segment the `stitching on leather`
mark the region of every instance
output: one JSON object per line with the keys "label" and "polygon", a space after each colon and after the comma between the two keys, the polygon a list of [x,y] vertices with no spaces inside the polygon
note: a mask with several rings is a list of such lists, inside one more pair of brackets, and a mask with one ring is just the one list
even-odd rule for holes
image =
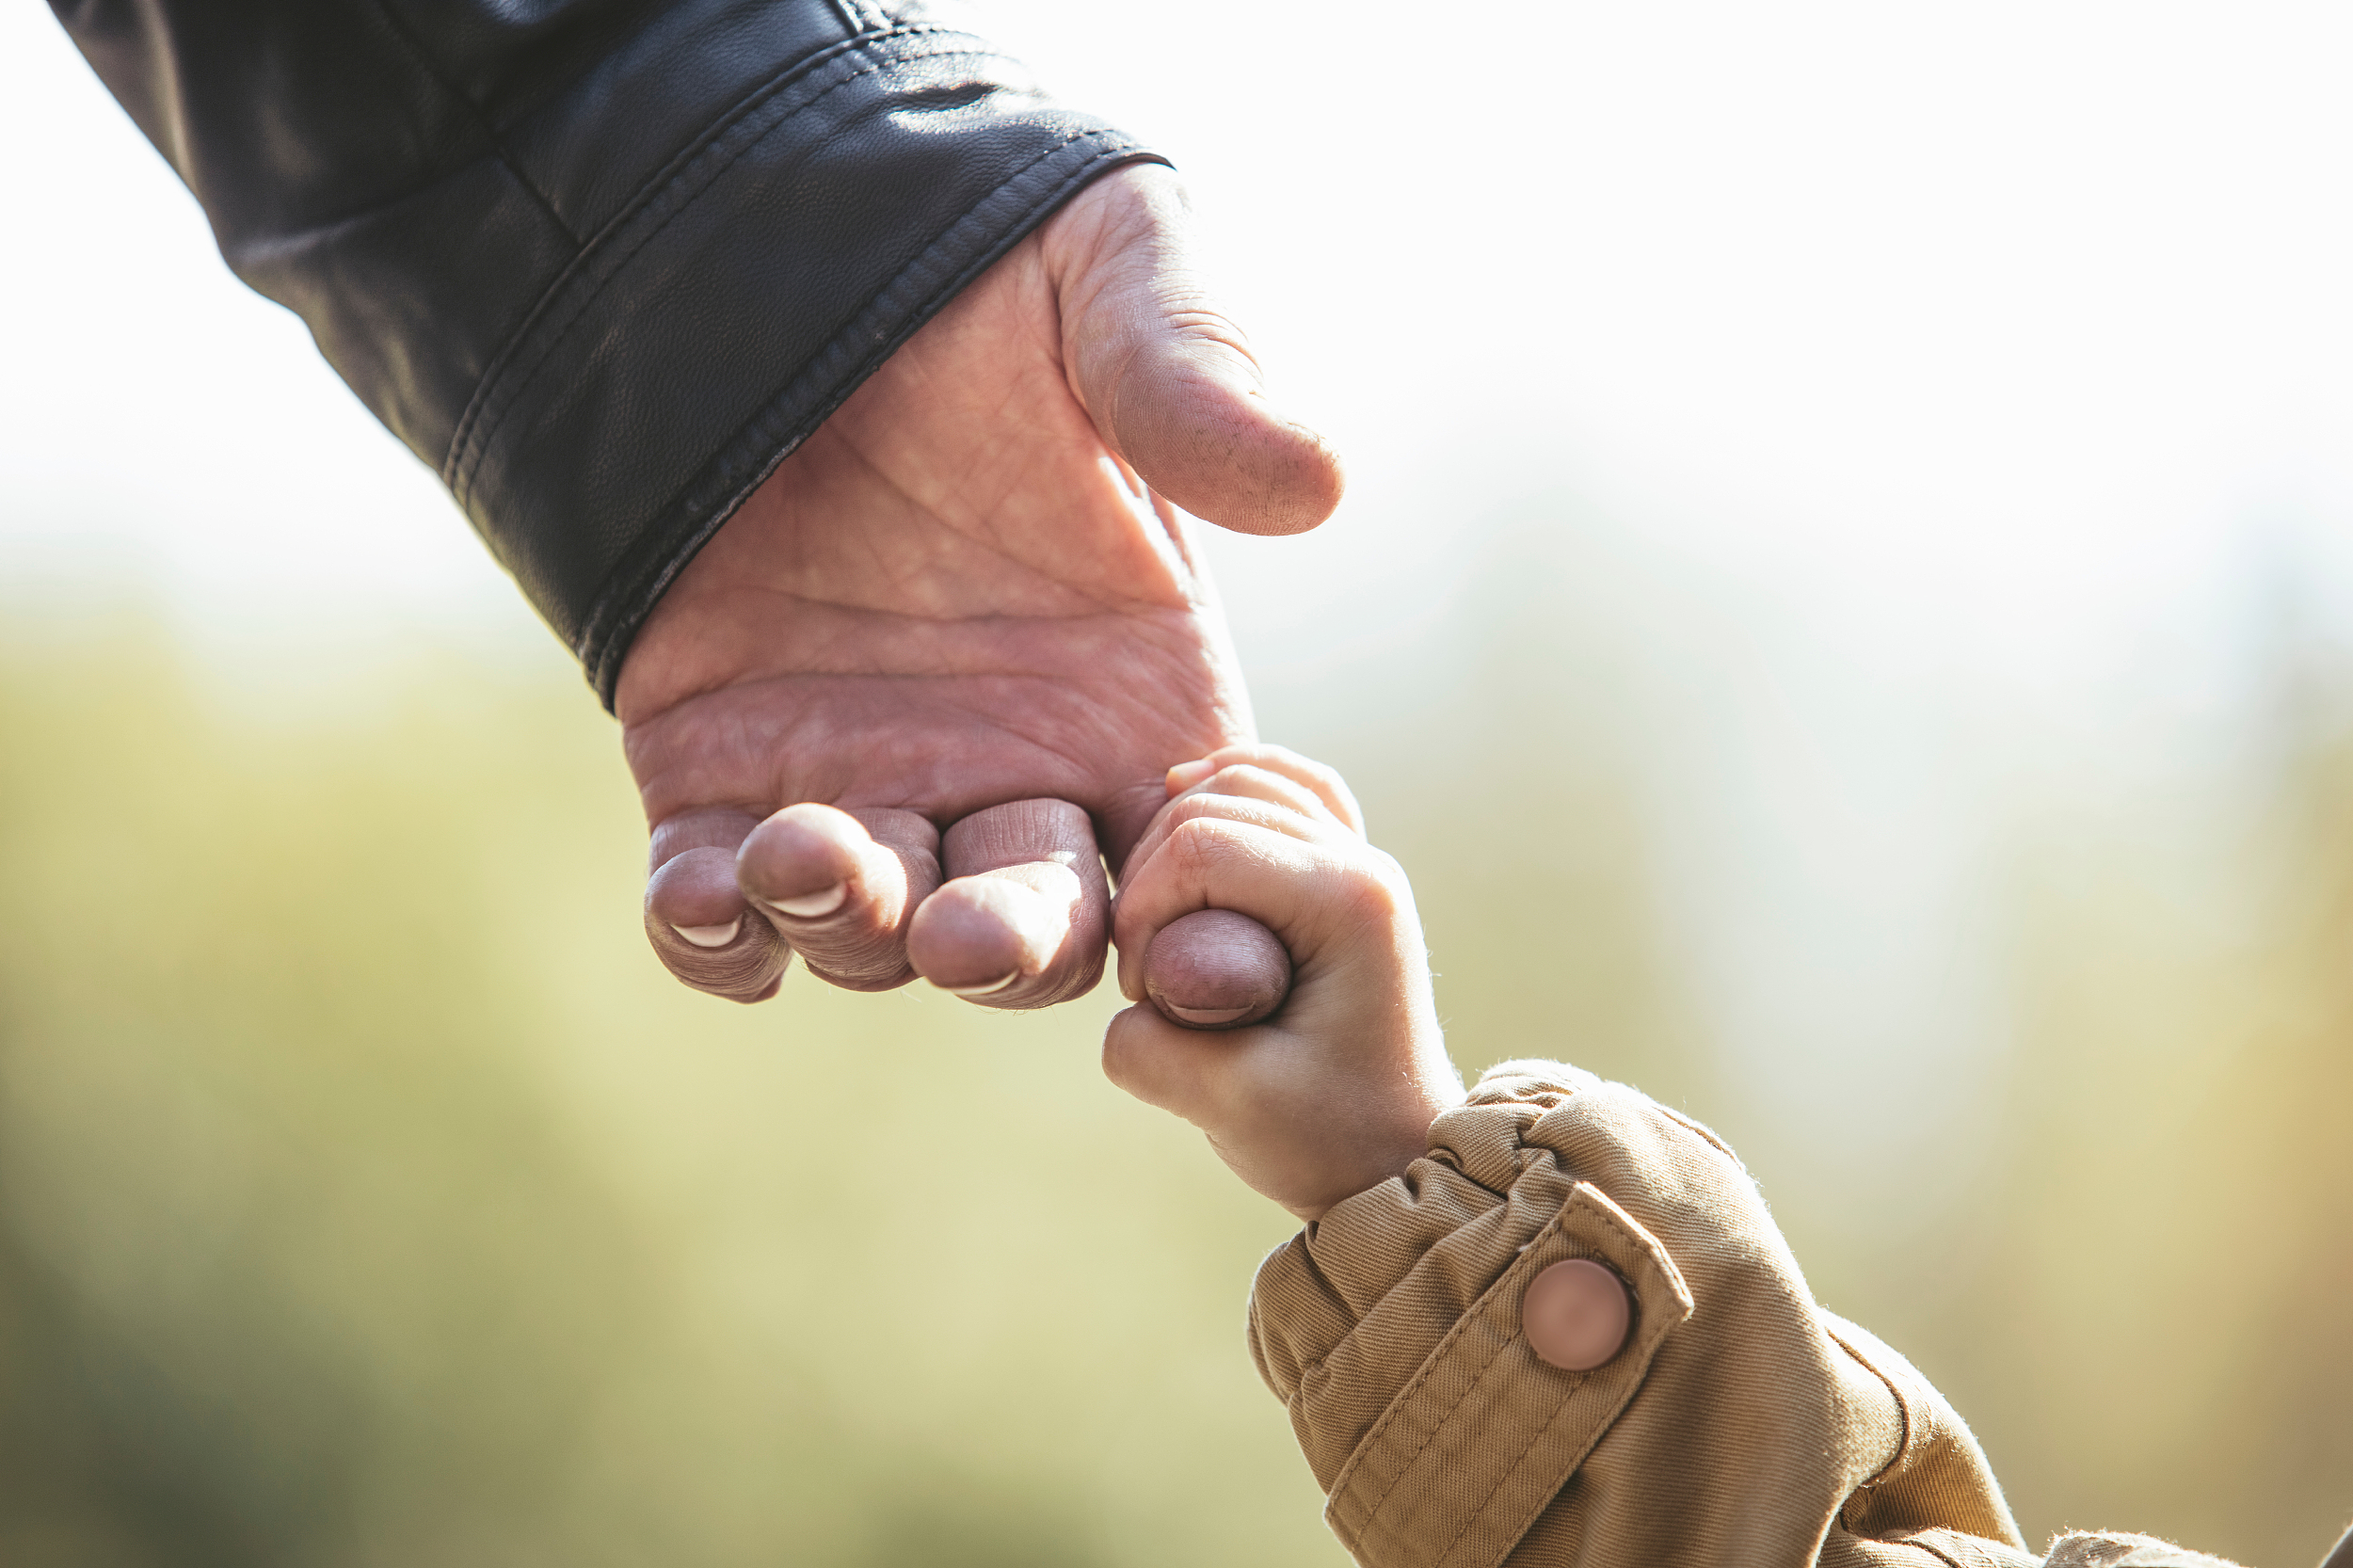
{"label": "stitching on leather", "polygon": [[[984,48],[895,51],[834,82],[784,113],[731,154],[701,173],[699,184],[691,178],[712,149],[796,84],[835,64],[898,39],[945,34],[944,29],[917,25],[879,38],[836,45],[796,62],[754,90],[685,148],[583,248],[582,254],[554,280],[484,377],[452,438],[442,467],[443,479],[464,507],[484,456],[507,410],[534,381],[549,357],[622,268],[765,138],[842,87],[892,65],[968,55],[992,58],[996,52]],[[673,196],[678,204],[622,249],[616,237],[643,215]],[[582,292],[562,319],[551,325],[546,315],[592,266],[603,274]],[[513,360],[530,349],[528,364]]]}
{"label": "stitching on leather", "polygon": [[[717,525],[796,448],[806,430],[749,470],[752,476],[721,501],[690,515],[694,526],[650,568],[623,584],[611,584],[589,607],[573,648],[609,708],[615,674],[605,667],[615,656],[609,640],[634,621],[607,626],[625,614],[615,605],[658,598]],[[1025,231],[1083,184],[1104,164],[1164,160],[1122,137],[1117,145],[1100,149],[1072,167],[1052,188],[1029,200],[1024,211],[984,243],[963,247],[966,261],[939,285],[901,312],[906,319],[923,320],[969,281],[972,259],[1002,251],[1006,233]],[[955,254],[944,248],[947,238],[1038,167],[1088,138],[1112,134],[1097,127],[1071,132],[1000,181],[997,187],[946,227],[943,234],[871,298],[848,328],[812,357],[795,382],[807,377],[810,368],[840,356],[852,329],[909,277]],[[728,445],[739,445],[776,416],[782,393],[744,425]],[[872,356],[855,376],[861,381],[886,358],[887,353]],[[820,423],[849,394],[845,391],[822,405]],[[788,432],[762,439],[762,445],[783,440]],[[902,330],[890,342],[893,352],[907,334]]]}
{"label": "stitching on leather", "polygon": [[[711,512],[696,518],[695,540],[687,549],[671,551],[656,570],[640,574],[625,588],[617,584],[600,596],[584,618],[583,629],[573,651],[588,664],[592,651],[598,654],[593,665],[600,693],[605,692],[604,657],[598,645],[611,632],[602,623],[615,615],[616,600],[658,598],[708,535]],[[1087,137],[1104,134],[1099,128],[1070,134],[1004,178],[997,187],[946,227],[943,234],[873,296],[852,326],[909,277],[935,260],[948,235],[970,220],[975,214],[1043,163]],[[1108,161],[1128,161],[1149,156],[1130,143],[1100,150],[1074,167],[1046,201],[1032,200],[1022,217],[1032,218],[1039,204],[1054,204],[1088,177],[1087,171]],[[954,294],[968,280],[960,267],[955,274],[904,312],[918,319],[934,312],[945,296]],[[723,518],[790,455],[790,447],[770,456],[748,484],[737,488],[733,499],[710,509]],[[837,354],[848,333],[844,330],[809,360],[811,367]],[[749,432],[775,410],[776,399],[743,427]],[[998,243],[995,239],[971,249],[970,254],[983,254]]]}
{"label": "stitching on leather", "polygon": [[600,243],[618,233],[681,178],[712,144],[793,83],[855,51],[855,42],[846,40],[796,60],[752,89],[672,156],[547,286],[525,319],[486,369],[453,435],[441,467],[443,481],[456,490],[462,474],[471,476],[465,453],[480,424],[490,417],[489,405],[504,388],[515,358],[535,342],[544,318],[588,266],[604,263]]}
{"label": "stitching on leather", "polygon": [[[546,217],[577,247],[583,239],[561,216],[551,200],[510,158],[502,137],[476,102],[457,87],[428,51],[393,12],[385,0],[371,0],[371,7],[388,28],[442,91],[464,107],[495,155],[496,162],[528,193]],[[451,170],[435,177],[424,189],[447,177]],[[372,203],[370,210],[381,210],[392,202]]]}
{"label": "stitching on leather", "polygon": [[[594,246],[582,253],[583,265],[595,255],[603,275],[583,291],[561,320],[545,329],[528,364],[510,367],[495,383],[486,376],[479,415],[471,408],[462,449],[454,435],[450,460],[458,466],[448,481],[462,505],[467,504],[473,480],[504,415],[532,385],[554,350],[624,267],[656,239],[727,172],[771,136],[840,88],[903,60],[876,60],[836,80],[782,116],[711,169],[691,191],[684,188],[696,163],[724,136],[756,112],[756,106],[702,140],[688,152],[687,163],[657,189],[662,198],[677,193],[681,200],[631,243],[600,254]],[[616,219],[616,228],[656,206],[656,191],[650,190]],[[551,297],[565,291],[577,272],[569,268],[551,290]],[[858,51],[844,51],[822,62],[829,65]],[[796,74],[814,75],[818,67],[807,66]],[[778,83],[773,99],[788,84]]]}

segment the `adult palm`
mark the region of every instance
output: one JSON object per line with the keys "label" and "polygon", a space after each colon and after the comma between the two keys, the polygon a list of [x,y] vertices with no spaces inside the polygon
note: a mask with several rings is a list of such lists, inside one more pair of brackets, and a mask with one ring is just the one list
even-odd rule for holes
{"label": "adult palm", "polygon": [[886,989],[920,975],[993,1006],[1038,1007],[1088,989],[1100,973],[1108,920],[1101,858],[1117,865],[1162,802],[1165,769],[1253,735],[1246,699],[1209,584],[1176,506],[1242,532],[1281,535],[1315,526],[1337,504],[1340,471],[1321,439],[1271,408],[1241,333],[1208,303],[1186,254],[1183,199],[1168,170],[1139,167],[1099,179],[929,322],[780,467],[681,573],[631,649],[616,694],[624,742],[654,832],[646,929],[665,964],[689,985],[746,1001],[772,996],[794,950],[820,977],[856,989]]}

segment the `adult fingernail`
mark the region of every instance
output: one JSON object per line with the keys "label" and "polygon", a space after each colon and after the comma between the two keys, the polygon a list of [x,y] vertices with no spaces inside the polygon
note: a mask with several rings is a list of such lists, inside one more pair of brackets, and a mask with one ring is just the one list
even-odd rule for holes
{"label": "adult fingernail", "polygon": [[770,906],[790,917],[799,919],[815,919],[829,915],[840,908],[847,897],[846,882],[839,882],[815,893],[764,900]]}
{"label": "adult fingernail", "polygon": [[741,916],[723,924],[688,926],[673,924],[673,929],[684,940],[699,948],[713,949],[728,946],[736,937],[741,928]]}
{"label": "adult fingernail", "polygon": [[1236,1022],[1254,1010],[1248,1006],[1221,1009],[1199,1009],[1180,1007],[1162,1001],[1156,1004],[1163,1011],[1181,1022],[1200,1027],[1217,1027]]}
{"label": "adult fingernail", "polygon": [[1166,792],[1172,797],[1202,782],[1215,773],[1217,765],[1210,758],[1177,764],[1167,770],[1165,781]]}
{"label": "adult fingernail", "polygon": [[1003,990],[1010,986],[1020,977],[1017,970],[996,981],[974,985],[963,986],[941,985],[937,988],[955,996],[968,998],[990,995]]}

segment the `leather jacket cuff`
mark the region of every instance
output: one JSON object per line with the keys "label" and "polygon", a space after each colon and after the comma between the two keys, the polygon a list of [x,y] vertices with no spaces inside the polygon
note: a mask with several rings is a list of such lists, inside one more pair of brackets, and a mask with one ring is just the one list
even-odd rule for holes
{"label": "leather jacket cuff", "polygon": [[669,581],[744,498],[921,324],[1093,176],[1153,155],[1105,124],[1054,106],[1014,62],[977,39],[926,20],[918,0],[442,0],[425,7],[364,0],[87,0],[58,11],[79,49],[203,204],[225,259],[247,283],[298,313],[346,384],[421,458],[438,469],[474,525],[610,703],[629,642]]}
{"label": "leather jacket cuff", "polygon": [[585,246],[489,365],[456,428],[441,472],[455,496],[553,629],[571,646],[608,708],[632,638],[673,577],[762,480],[919,327],[1092,178],[1125,163],[1159,159],[1118,132],[1050,104],[1027,85],[1019,66],[970,36],[918,24],[884,26],[792,65],[710,127]]}

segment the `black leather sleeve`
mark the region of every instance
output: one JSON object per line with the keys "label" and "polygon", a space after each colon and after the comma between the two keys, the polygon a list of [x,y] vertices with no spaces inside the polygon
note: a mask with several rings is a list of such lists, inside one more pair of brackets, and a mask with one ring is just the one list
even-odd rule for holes
{"label": "black leather sleeve", "polygon": [[491,549],[581,661],[608,705],[629,641],[671,579],[742,500],[920,324],[1092,176],[1150,155],[1126,136],[1041,97],[1016,64],[974,38],[870,0],[51,0],[86,58],[203,203],[227,263],[248,284],[302,315],[326,357],[372,409],[440,475]]}

